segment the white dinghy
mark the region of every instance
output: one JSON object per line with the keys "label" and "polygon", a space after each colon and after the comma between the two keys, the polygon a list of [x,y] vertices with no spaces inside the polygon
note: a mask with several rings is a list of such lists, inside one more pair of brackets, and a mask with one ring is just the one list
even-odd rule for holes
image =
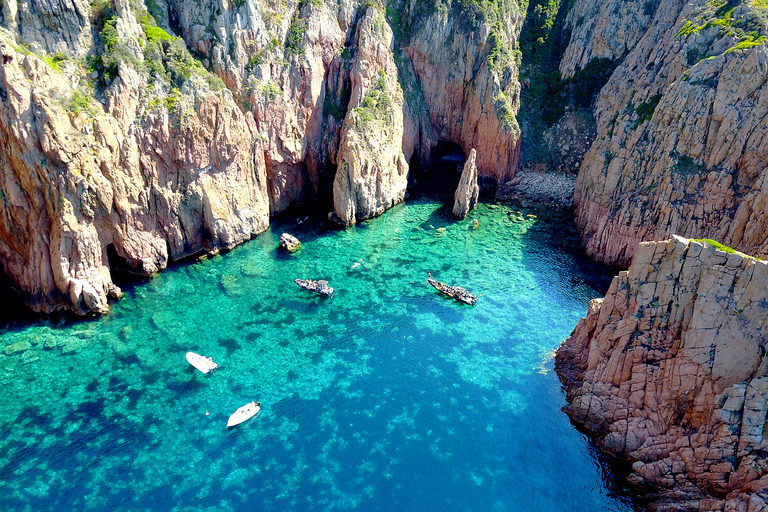
{"label": "white dinghy", "polygon": [[193,352],[187,352],[186,357],[187,361],[195,368],[203,373],[207,373],[217,368],[219,366],[209,357],[207,358],[201,355],[197,354]]}
{"label": "white dinghy", "polygon": [[235,426],[249,419],[255,415],[260,411],[260,402],[253,401],[236,410],[229,418],[227,423],[227,427]]}

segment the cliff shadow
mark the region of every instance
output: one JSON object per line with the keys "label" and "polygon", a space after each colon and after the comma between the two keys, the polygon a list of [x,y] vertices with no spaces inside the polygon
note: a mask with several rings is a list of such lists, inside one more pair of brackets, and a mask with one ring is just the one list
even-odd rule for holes
{"label": "cliff shadow", "polygon": [[0,270],[0,335],[7,331],[21,330],[33,324],[63,325],[68,323],[87,322],[98,315],[92,314],[81,316],[69,311],[55,311],[50,313],[36,312],[24,303],[22,296],[14,283]]}
{"label": "cliff shadow", "polygon": [[459,183],[461,173],[460,166],[465,162],[466,158],[461,146],[450,141],[442,140],[432,149],[429,162],[422,163],[415,154],[410,163],[409,196],[422,198],[427,197],[452,202],[454,193]]}
{"label": "cliff shadow", "polygon": [[646,512],[652,500],[640,494],[638,489],[631,485],[627,479],[631,471],[631,464],[627,461],[612,456],[600,450],[596,445],[590,432],[569,418],[571,425],[587,440],[589,452],[600,476],[610,497],[634,512]]}

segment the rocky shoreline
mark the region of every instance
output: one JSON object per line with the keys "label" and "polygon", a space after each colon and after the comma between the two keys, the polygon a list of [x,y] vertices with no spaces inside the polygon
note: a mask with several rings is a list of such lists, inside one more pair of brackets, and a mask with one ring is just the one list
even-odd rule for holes
{"label": "rocky shoreline", "polygon": [[593,299],[588,312],[556,353],[556,370],[566,388],[568,404],[564,409],[572,419],[593,433],[599,448],[632,464],[628,481],[653,500],[649,509],[682,512],[707,511],[755,512],[768,509],[768,465],[766,461],[768,398],[768,360],[765,355],[768,341],[768,263],[705,241],[691,240],[676,236],[667,241],[640,243],[629,270],[618,273],[604,299]]}
{"label": "rocky shoreline", "polygon": [[556,210],[563,210],[570,209],[573,205],[574,192],[577,179],[576,175],[563,171],[548,171],[538,170],[534,167],[519,170],[515,178],[501,185],[497,190],[496,199],[502,201],[517,201],[524,207],[528,207],[528,203],[538,203],[547,205]]}

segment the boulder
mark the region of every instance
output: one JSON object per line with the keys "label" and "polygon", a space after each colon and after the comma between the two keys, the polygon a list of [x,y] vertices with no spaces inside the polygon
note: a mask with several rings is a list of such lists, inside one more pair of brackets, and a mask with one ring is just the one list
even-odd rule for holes
{"label": "boulder", "polygon": [[283,233],[280,238],[279,245],[282,248],[291,252],[298,250],[300,246],[300,241],[295,237],[287,233]]}

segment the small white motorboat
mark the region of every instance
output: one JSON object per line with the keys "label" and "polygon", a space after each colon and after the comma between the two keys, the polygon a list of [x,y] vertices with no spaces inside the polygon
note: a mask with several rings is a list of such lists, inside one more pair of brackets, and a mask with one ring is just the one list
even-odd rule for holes
{"label": "small white motorboat", "polygon": [[187,361],[194,367],[203,373],[207,373],[217,368],[219,366],[209,357],[207,358],[201,355],[197,354],[193,352],[187,352],[186,357]]}
{"label": "small white motorboat", "polygon": [[235,426],[249,419],[255,415],[260,411],[260,402],[253,401],[236,410],[229,418],[227,423],[227,427]]}

